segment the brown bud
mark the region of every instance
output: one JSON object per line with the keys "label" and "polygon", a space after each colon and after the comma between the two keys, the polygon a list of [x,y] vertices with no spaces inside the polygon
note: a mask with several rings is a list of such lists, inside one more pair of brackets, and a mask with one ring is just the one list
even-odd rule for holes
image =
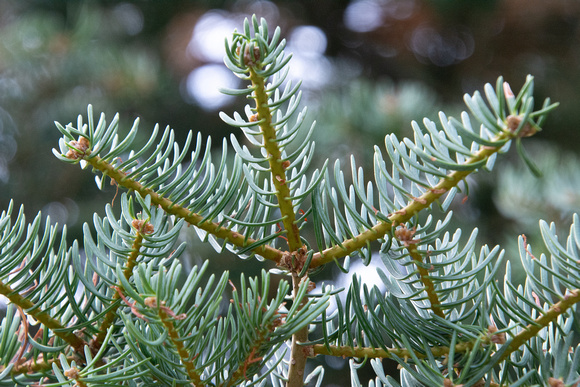
{"label": "brown bud", "polygon": [[506,340],[506,337],[505,332],[497,333],[498,329],[495,325],[490,325],[488,328],[488,336],[491,342],[495,343],[496,344],[505,344]]}
{"label": "brown bud", "polygon": [[507,124],[508,128],[511,132],[515,132],[521,122],[521,117],[517,116],[509,115],[507,118]]}
{"label": "brown bud", "polygon": [[67,152],[66,157],[70,159],[76,160],[85,156],[90,146],[89,140],[86,138],[81,136],[78,141],[73,140],[68,144],[76,149],[71,149]]}
{"label": "brown bud", "polygon": [[408,247],[411,244],[416,244],[420,242],[420,239],[413,239],[414,234],[415,236],[416,231],[416,227],[410,228],[412,229],[407,228],[407,226],[403,224],[403,225],[395,230],[395,237],[401,241],[404,245]]}
{"label": "brown bud", "polygon": [[146,297],[144,300],[144,304],[148,307],[153,308],[157,308],[157,298],[155,297]]}
{"label": "brown bud", "polygon": [[316,356],[314,350],[313,346],[303,346],[302,348],[303,352],[306,357],[314,357]]}
{"label": "brown bud", "polygon": [[82,150],[84,151],[89,148],[89,146],[90,144],[88,139],[84,137],[81,136],[78,141],[79,145],[80,145]]}
{"label": "brown bud", "polygon": [[66,153],[66,157],[69,159],[71,159],[75,160],[79,158],[80,157],[79,153],[71,149]]}
{"label": "brown bud", "polygon": [[153,233],[154,231],[154,226],[146,220],[134,219],[132,222],[132,226],[140,233],[149,235]]}
{"label": "brown bud", "polygon": [[[244,64],[249,67],[253,67],[254,66],[258,63],[261,58],[260,57],[260,51],[259,47],[251,45],[247,45],[245,48],[244,53]],[[251,47],[253,55],[253,59],[251,54],[250,47]]]}
{"label": "brown bud", "polygon": [[[507,126],[510,132],[514,133],[517,129],[522,121],[522,117],[511,115],[507,117]],[[518,135],[521,138],[525,137],[529,137],[535,134],[537,130],[531,126],[528,122],[525,122]]]}
{"label": "brown bud", "polygon": [[307,287],[308,292],[309,292],[315,289],[316,287],[316,283],[315,283],[311,281],[310,281],[308,285],[308,289]]}
{"label": "brown bud", "polygon": [[75,366],[74,368],[70,368],[70,369],[64,372],[64,374],[67,378],[76,380],[77,379],[80,377],[80,372]]}

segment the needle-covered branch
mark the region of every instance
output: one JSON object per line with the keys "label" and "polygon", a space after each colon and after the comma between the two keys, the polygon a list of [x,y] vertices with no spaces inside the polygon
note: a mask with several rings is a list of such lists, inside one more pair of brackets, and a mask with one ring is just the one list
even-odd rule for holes
{"label": "needle-covered branch", "polygon": [[[580,217],[575,214],[566,242],[560,242],[554,224],[539,223],[546,254],[534,255],[524,236],[519,239],[520,263],[507,252],[477,240],[477,230],[447,232],[452,222],[451,204],[457,191],[469,195],[466,178],[475,172],[491,169],[512,142],[526,165],[536,174],[540,171],[523,148],[526,139],[542,129],[548,114],[557,106],[548,100],[534,111],[533,78],[529,75],[518,94],[502,79],[464,98],[468,111],[455,118],[439,113],[439,121],[412,122],[412,139],[387,134],[383,148],[375,146],[373,178],[364,175],[370,168],[357,166],[353,155],[348,172],[336,161],[331,172],[325,162],[315,170],[314,125],[302,127],[307,120],[298,84],[288,78],[290,61],[280,29],[270,31],[265,20],[252,17],[226,41],[225,65],[245,83],[241,89],[223,91],[250,101],[243,111],[219,115],[235,129],[216,154],[209,139],[190,131],[182,145],[172,129],[154,128],[145,145],[137,144],[138,118],[128,133],[120,133],[118,115],[108,125],[103,114],[97,122],[89,106],[87,118],[58,128],[63,135],[54,153],[61,161],[92,168],[101,190],[106,180],[127,190],[120,197],[121,215],[115,213],[112,204],[83,227],[83,239],[67,245],[66,232],[49,223],[42,229],[40,214],[28,225],[22,212],[12,215],[12,204],[0,215],[0,291],[11,303],[0,325],[0,385],[216,385],[266,385],[298,387],[323,383],[324,370],[318,366],[309,373],[308,360],[317,355],[350,357],[351,384],[359,386],[357,359],[370,359],[377,386],[421,385],[430,386],[576,385],[579,379],[580,353],[576,344],[577,313],[571,313],[580,301]],[[239,284],[212,258],[184,273],[181,261],[189,229],[220,252],[226,248],[243,259],[253,255],[275,263],[275,278],[263,269],[260,279],[241,274]],[[368,275],[353,276],[347,289],[315,283],[318,268],[333,261],[346,273],[357,255],[365,265],[374,264],[378,283],[368,284]],[[399,383],[381,367],[383,357],[399,363]],[[366,99],[353,102],[362,115],[369,112]],[[511,279],[512,265],[518,264],[518,282]],[[33,335],[31,324],[41,325]]]}
{"label": "needle-covered branch", "polygon": [[[429,188],[420,196],[415,198],[406,206],[398,210],[388,217],[387,221],[382,221],[370,229],[342,242],[341,244],[314,254],[311,264],[312,268],[320,266],[351,254],[366,246],[370,242],[384,239],[389,234],[393,231],[393,225],[404,224],[422,212],[428,209],[442,197],[453,189],[458,187],[461,182],[476,170],[463,170],[449,173],[446,177],[441,179],[437,185]],[[477,154],[465,161],[464,166],[478,165],[500,151],[501,147],[486,147],[477,152]],[[507,135],[502,135],[494,140],[499,141],[507,138]]]}
{"label": "needle-covered branch", "polygon": [[[153,190],[145,187],[138,182],[127,177],[124,173],[105,161],[97,157],[86,160],[92,167],[115,180],[117,184],[126,188],[132,191],[138,192],[142,197],[150,196],[152,203],[161,207],[169,214],[174,215],[192,225],[201,229],[242,249],[257,243],[257,241],[229,229],[218,223],[208,220],[203,216],[193,212],[182,206],[178,205],[169,199],[161,196]],[[282,252],[267,245],[260,245],[252,249],[253,252],[267,259],[278,262],[282,256]]]}

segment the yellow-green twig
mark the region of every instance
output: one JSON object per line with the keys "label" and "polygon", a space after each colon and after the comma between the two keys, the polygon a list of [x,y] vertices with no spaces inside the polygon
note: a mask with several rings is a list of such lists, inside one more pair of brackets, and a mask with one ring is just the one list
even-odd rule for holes
{"label": "yellow-green twig", "polygon": [[[251,244],[257,242],[256,241],[210,220],[204,220],[204,216],[193,212],[186,208],[176,204],[167,198],[162,197],[153,190],[145,187],[137,181],[127,178],[125,174],[97,156],[85,159],[90,165],[99,170],[114,180],[120,185],[130,190],[136,191],[143,197],[150,195],[151,202],[163,208],[165,212],[183,219],[190,224],[195,226],[219,238],[226,240],[238,247],[243,248]],[[255,253],[267,259],[278,262],[282,256],[282,252],[267,245],[262,245],[251,250]]]}
{"label": "yellow-green twig", "polygon": [[66,328],[57,320],[52,317],[46,312],[34,307],[34,303],[30,300],[15,292],[13,290],[10,286],[0,281],[0,293],[8,298],[14,304],[22,308],[26,314],[41,322],[44,326],[53,331],[54,334],[59,337],[72,346],[77,353],[81,356],[84,356],[84,352],[83,348],[86,343],[84,340],[73,333],[65,331]]}
{"label": "yellow-green twig", "polygon": [[431,309],[433,313],[442,318],[446,318],[441,308],[439,298],[436,292],[434,284],[429,274],[429,270],[423,266],[423,257],[417,248],[417,244],[410,244],[407,248],[412,259],[416,262],[416,266],[420,276],[420,280],[424,287],[425,292],[426,292],[431,305]]}
{"label": "yellow-green twig", "polygon": [[[111,305],[114,305],[107,313],[99,328],[99,332],[98,333],[91,342],[91,350],[93,354],[97,353],[102,345],[105,338],[110,327],[118,317],[116,312],[120,305],[117,301],[121,299],[118,291],[113,294]],[[143,237],[142,233],[138,231],[133,242],[131,253],[127,260],[123,274],[127,281],[131,276],[134,268],[137,263],[137,259],[140,253],[140,249],[142,245]],[[122,285],[118,282],[117,286],[122,290]]]}
{"label": "yellow-green twig", "polygon": [[258,118],[259,126],[261,130],[263,145],[267,152],[270,169],[272,182],[276,190],[276,195],[288,243],[290,251],[298,251],[302,246],[297,225],[294,211],[290,197],[290,190],[286,181],[286,173],[280,149],[277,142],[275,129],[272,125],[272,118],[264,83],[266,81],[261,77],[250,67],[250,78],[254,91],[254,96]]}
{"label": "yellow-green twig", "polygon": [[[290,197],[290,190],[286,181],[286,172],[280,149],[277,142],[275,129],[272,125],[271,111],[268,105],[268,97],[264,85],[265,80],[250,67],[250,78],[253,86],[259,125],[263,139],[263,145],[267,152],[272,181],[276,191],[276,195],[290,252],[296,253],[303,247],[296,221],[296,217]],[[308,341],[308,326],[293,334],[291,348],[291,356],[287,387],[302,387],[307,358],[300,343]],[[292,273],[293,290],[296,295],[301,281],[293,267],[288,267]],[[306,297],[301,300],[293,300],[300,303],[300,309],[306,303]],[[298,259],[298,255],[294,253],[294,258]],[[303,262],[299,262],[300,267]]]}
{"label": "yellow-green twig", "polygon": [[[379,348],[363,347],[337,346],[327,346],[323,344],[317,344],[312,346],[312,355],[319,355],[339,356],[359,358],[391,358],[395,355],[400,358],[410,358],[411,354],[408,349],[398,348],[388,348],[387,350]],[[431,347],[430,350],[433,356],[440,357],[446,356],[449,352],[450,348],[446,346]],[[463,342],[455,345],[455,353],[465,353],[473,348],[473,342]],[[419,358],[426,358],[426,355],[416,352],[415,355]]]}
{"label": "yellow-green twig", "polygon": [[533,322],[535,323],[529,325],[512,339],[508,344],[508,347],[501,357],[498,359],[497,364],[505,360],[514,352],[532,338],[537,336],[540,331],[555,321],[559,316],[563,314],[571,307],[580,301],[580,289],[575,289],[570,291],[562,300],[555,304]]}
{"label": "yellow-green twig", "polygon": [[[468,170],[466,171],[456,171],[449,173],[446,177],[442,178],[436,186],[430,188],[418,198],[414,198],[408,205],[392,214],[388,217],[389,221],[383,221],[358,235],[350,239],[343,241],[341,245],[337,245],[314,254],[310,267],[314,268],[326,264],[338,258],[344,257],[366,246],[368,242],[375,241],[382,238],[392,230],[393,225],[403,224],[411,219],[420,212],[428,208],[442,196],[447,193],[456,186],[475,170]],[[484,146],[474,155],[463,164],[466,165],[477,163],[491,156],[499,151],[501,147],[490,147]],[[498,142],[513,137],[513,135],[505,131],[491,141]]]}

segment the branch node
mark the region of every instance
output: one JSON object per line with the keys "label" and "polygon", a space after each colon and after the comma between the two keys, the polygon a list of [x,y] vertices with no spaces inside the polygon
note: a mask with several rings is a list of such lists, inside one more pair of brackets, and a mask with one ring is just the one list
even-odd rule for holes
{"label": "branch node", "polygon": [[84,157],[89,153],[89,149],[90,145],[89,140],[86,138],[81,136],[78,141],[73,140],[68,144],[76,149],[71,149],[66,153],[66,157],[72,160],[77,160]]}

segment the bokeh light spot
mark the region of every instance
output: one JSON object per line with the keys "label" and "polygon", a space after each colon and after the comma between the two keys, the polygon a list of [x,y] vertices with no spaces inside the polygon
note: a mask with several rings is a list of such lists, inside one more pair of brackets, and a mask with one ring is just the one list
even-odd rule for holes
{"label": "bokeh light spot", "polygon": [[325,52],[327,45],[327,39],[325,33],[320,28],[313,26],[308,26],[307,25],[295,27],[289,37],[289,44],[296,52],[300,51],[300,54],[308,54],[321,55]]}
{"label": "bokeh light spot", "polygon": [[381,6],[377,1],[367,0],[360,0],[352,3],[346,8],[344,15],[344,20],[346,27],[355,32],[368,32],[377,28],[383,24],[383,11]]}
{"label": "bokeh light spot", "polygon": [[255,14],[259,18],[265,18],[268,22],[269,25],[277,25],[280,14],[278,6],[270,1],[264,1],[253,1],[248,3],[247,1],[238,1],[234,7],[239,6],[239,11],[244,14],[249,15]]}
{"label": "bokeh light spot", "polygon": [[303,88],[309,88],[313,89],[318,88],[329,82],[333,72],[333,68],[330,62],[324,55],[327,45],[327,39],[325,33],[318,27],[305,25],[296,27],[291,33],[288,38],[288,43],[285,50],[293,55],[289,70],[290,78],[297,80],[304,80]]}
{"label": "bokeh light spot", "polygon": [[194,99],[196,103],[206,110],[217,110],[229,102],[233,97],[224,94],[219,91],[220,88],[235,88],[238,84],[238,80],[225,66],[216,64],[209,64],[200,67],[192,71],[186,79],[185,84],[188,96]]}
{"label": "bokeh light spot", "polygon": [[194,57],[204,61],[215,62],[215,63],[222,62],[225,55],[224,37],[229,36],[234,29],[239,28],[238,24],[228,17],[226,13],[215,11],[210,11],[201,16],[194,28],[191,40],[188,45],[187,52]]}

